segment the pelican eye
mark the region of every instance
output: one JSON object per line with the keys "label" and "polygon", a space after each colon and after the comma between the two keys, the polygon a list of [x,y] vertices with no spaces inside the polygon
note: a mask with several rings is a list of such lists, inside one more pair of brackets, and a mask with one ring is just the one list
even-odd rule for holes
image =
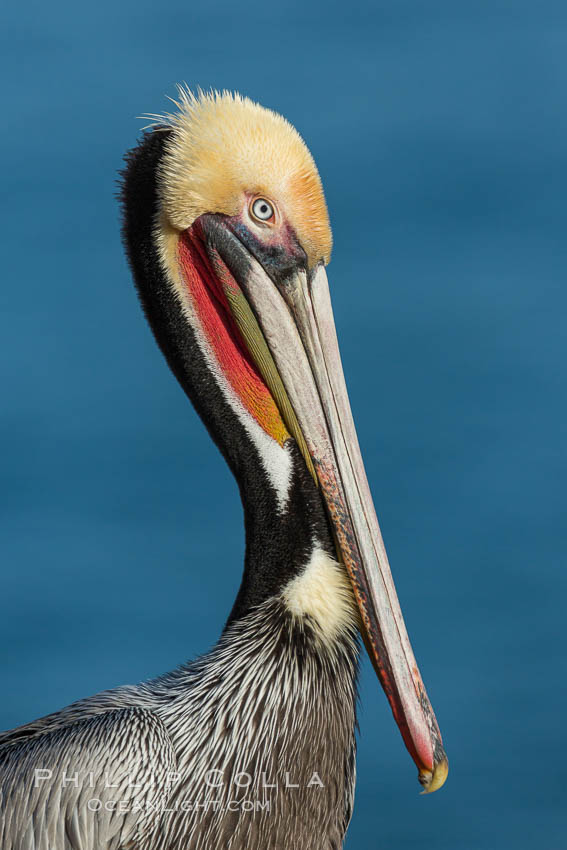
{"label": "pelican eye", "polygon": [[274,218],[274,207],[269,201],[263,198],[258,198],[251,204],[251,212],[254,218],[260,221],[265,222]]}

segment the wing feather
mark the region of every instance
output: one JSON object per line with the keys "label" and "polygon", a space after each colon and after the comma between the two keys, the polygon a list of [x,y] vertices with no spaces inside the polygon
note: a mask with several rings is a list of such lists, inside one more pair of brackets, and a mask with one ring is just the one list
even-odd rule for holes
{"label": "wing feather", "polygon": [[171,742],[162,721],[148,709],[128,708],[101,713],[30,738],[19,739],[0,747],[0,847],[5,850],[119,850],[126,847],[140,849],[151,846],[151,837],[157,828],[160,812],[169,794],[168,779],[175,770],[176,760]]}

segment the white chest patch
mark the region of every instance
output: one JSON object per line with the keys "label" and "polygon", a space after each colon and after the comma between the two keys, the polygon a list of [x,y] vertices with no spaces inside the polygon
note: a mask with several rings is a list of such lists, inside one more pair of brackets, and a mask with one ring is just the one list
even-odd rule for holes
{"label": "white chest patch", "polygon": [[296,618],[303,618],[309,616],[314,623],[322,639],[331,643],[342,633],[356,627],[357,621],[356,606],[350,582],[344,568],[315,543],[311,556],[303,572],[288,583],[282,594],[285,605]]}

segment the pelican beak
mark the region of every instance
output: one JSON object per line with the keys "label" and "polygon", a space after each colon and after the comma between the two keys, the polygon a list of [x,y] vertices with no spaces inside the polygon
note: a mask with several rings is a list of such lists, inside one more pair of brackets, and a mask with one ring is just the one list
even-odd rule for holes
{"label": "pelican beak", "polygon": [[419,778],[425,792],[433,792],[444,784],[449,769],[439,728],[417,667],[400,608],[364,468],[343,375],[326,273],[323,264],[308,272],[300,263],[289,262],[274,271],[274,265],[265,261],[222,216],[202,216],[201,221],[206,249],[244,340],[277,403],[290,432],[295,437],[324,498],[334,532],[338,555],[349,575],[360,614],[362,636],[406,746],[418,768]]}

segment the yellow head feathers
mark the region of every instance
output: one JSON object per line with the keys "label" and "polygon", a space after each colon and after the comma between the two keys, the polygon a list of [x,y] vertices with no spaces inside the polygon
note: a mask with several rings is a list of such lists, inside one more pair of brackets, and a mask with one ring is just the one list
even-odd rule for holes
{"label": "yellow head feathers", "polygon": [[307,254],[310,267],[323,259],[326,264],[330,258],[332,239],[327,209],[320,178],[312,156],[299,134],[289,122],[278,114],[238,94],[213,92],[196,96],[182,88],[177,112],[162,119],[174,131],[167,145],[160,176],[161,209],[170,226],[180,231],[185,230],[203,213],[239,214],[245,194],[260,195],[274,200],[295,231],[296,235]]}

